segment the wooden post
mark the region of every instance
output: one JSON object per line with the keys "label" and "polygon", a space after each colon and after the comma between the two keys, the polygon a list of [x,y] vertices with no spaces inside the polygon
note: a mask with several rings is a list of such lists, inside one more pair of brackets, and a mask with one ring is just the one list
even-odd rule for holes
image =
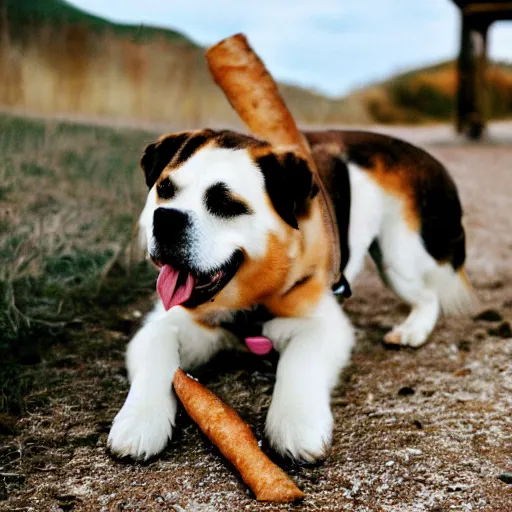
{"label": "wooden post", "polygon": [[458,60],[458,83],[457,106],[457,131],[472,139],[479,139],[484,131],[488,114],[486,87],[487,45],[487,33],[489,24],[478,22],[475,16],[469,16],[461,12],[462,21],[460,54]]}

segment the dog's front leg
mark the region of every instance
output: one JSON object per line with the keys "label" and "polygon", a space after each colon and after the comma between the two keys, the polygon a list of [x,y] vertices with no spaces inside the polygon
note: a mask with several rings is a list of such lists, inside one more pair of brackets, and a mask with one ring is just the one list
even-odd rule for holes
{"label": "dog's front leg", "polygon": [[263,333],[273,341],[275,348],[281,353],[277,370],[276,383],[266,422],[266,432],[273,447],[282,454],[300,460],[312,462],[325,456],[331,442],[333,421],[330,405],[331,392],[337,381],[340,371],[348,362],[354,339],[351,325],[332,294],[328,293],[320,301],[314,310],[307,317],[297,318],[277,318],[267,323],[264,327]]}
{"label": "dog's front leg", "polygon": [[173,376],[179,365],[185,369],[205,362],[217,351],[229,345],[223,329],[205,328],[196,322],[184,308],[175,308],[166,313],[159,302],[153,312],[149,314],[144,324],[129,344],[126,359],[131,386],[124,405],[115,418],[109,436],[108,443],[112,452],[121,456],[130,456],[137,459],[146,459],[160,452],[171,438],[177,407],[176,398],[171,388]]}
{"label": "dog's front leg", "polygon": [[145,323],[129,343],[126,355],[128,374],[131,385],[127,398],[122,408],[115,417],[108,439],[108,444],[111,451],[120,456],[130,456],[137,459],[146,459],[160,452],[164,447],[171,436],[177,408],[176,399],[171,392],[171,385],[174,374],[180,363],[179,358],[178,328],[172,320],[172,311],[168,316],[157,307],[148,317]]}

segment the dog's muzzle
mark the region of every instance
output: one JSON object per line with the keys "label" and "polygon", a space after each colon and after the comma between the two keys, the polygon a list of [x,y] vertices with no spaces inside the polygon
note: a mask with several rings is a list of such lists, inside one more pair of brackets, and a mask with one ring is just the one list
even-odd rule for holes
{"label": "dog's muzzle", "polygon": [[189,240],[190,228],[192,223],[189,214],[176,209],[159,207],[155,210],[153,220],[153,236],[155,241],[155,245],[152,257],[153,259],[165,262],[177,267],[190,266]]}

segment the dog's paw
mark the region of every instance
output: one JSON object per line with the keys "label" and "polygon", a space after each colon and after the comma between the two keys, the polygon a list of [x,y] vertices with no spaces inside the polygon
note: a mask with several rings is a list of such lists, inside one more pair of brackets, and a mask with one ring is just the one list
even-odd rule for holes
{"label": "dog's paw", "polygon": [[153,400],[145,402],[130,401],[128,399],[115,418],[108,439],[108,447],[113,454],[123,457],[130,456],[139,460],[146,460],[162,451],[171,437],[176,413],[176,399],[170,395],[158,401]]}
{"label": "dog's paw", "polygon": [[324,408],[316,407],[307,411],[301,408],[285,407],[275,407],[271,405],[267,417],[265,431],[273,448],[283,456],[297,460],[311,463],[325,458],[331,443],[332,436],[333,420],[331,412],[328,406]]}
{"label": "dog's paw", "polygon": [[385,335],[384,340],[385,344],[407,346],[417,348],[425,344],[428,339],[430,333],[429,329],[419,327],[413,324],[403,324],[395,327]]}

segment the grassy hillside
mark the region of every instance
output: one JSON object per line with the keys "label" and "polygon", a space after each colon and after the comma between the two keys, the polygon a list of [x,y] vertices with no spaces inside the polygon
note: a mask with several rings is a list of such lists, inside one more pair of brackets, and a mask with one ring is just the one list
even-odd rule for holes
{"label": "grassy hillside", "polygon": [[196,46],[181,34],[175,31],[150,26],[117,24],[90,14],[62,0],[0,0],[0,5],[3,9],[5,17],[9,19],[11,30],[11,35],[18,35],[26,30],[27,25],[50,25],[54,27],[77,24],[97,32],[111,31],[122,36],[126,36],[138,41],[145,41],[160,37],[173,41],[181,41]]}
{"label": "grassy hillside", "polygon": [[[76,8],[63,0],[0,0],[0,29],[4,37],[0,38],[0,108],[38,114],[100,117],[135,123],[142,121],[164,123],[171,130],[224,125],[241,128],[241,122],[211,78],[204,57],[204,50],[177,32],[159,28],[115,24]],[[445,63],[405,73],[355,92],[345,98],[329,98],[302,88],[281,84],[280,89],[294,116],[300,123],[322,125],[358,123],[415,123],[449,121],[455,116],[456,68],[454,62]],[[490,118],[503,118],[512,115],[512,65],[495,64],[489,67],[488,109]]]}
{"label": "grassy hillside", "polygon": [[[382,83],[374,85],[353,94],[347,101],[363,102],[374,121],[385,123],[413,123],[433,121],[449,121],[455,116],[457,80],[457,71],[455,62],[451,61],[397,75]],[[488,81],[487,96],[488,114],[490,118],[499,119],[512,116],[512,65],[504,63],[490,63],[488,70]]]}
{"label": "grassy hillside", "polygon": [[[4,7],[0,19],[5,37],[0,38],[0,73],[4,78],[0,83],[0,107],[43,114],[86,115],[133,121],[138,120],[164,122],[173,130],[208,125],[223,125],[240,126],[240,121],[229,105],[223,94],[214,83],[207,68],[203,48],[198,47],[178,33],[157,28],[129,26],[114,24],[73,7],[62,0],[0,0]],[[296,118],[303,123],[333,123],[360,119],[366,115],[366,110],[342,100],[333,100],[297,87],[282,85],[283,94]]]}

